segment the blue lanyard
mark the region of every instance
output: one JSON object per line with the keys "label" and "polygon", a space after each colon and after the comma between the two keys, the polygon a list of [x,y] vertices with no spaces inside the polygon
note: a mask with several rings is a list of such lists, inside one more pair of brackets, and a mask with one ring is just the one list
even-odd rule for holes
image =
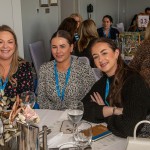
{"label": "blue lanyard", "polygon": [[4,82],[3,84],[2,79],[0,79],[0,92],[4,91],[6,86],[8,82],[8,76]]}
{"label": "blue lanyard", "polygon": [[70,77],[71,69],[70,67],[68,68],[65,80],[65,84],[63,88],[62,87],[62,91],[60,91],[59,81],[58,72],[56,64],[56,61],[54,61],[54,70],[55,76],[56,90],[57,94],[61,100],[62,102],[64,99],[64,98],[66,86],[68,82]]}
{"label": "blue lanyard", "polygon": [[[109,29],[108,38],[111,38],[111,36],[110,32],[111,28]],[[107,37],[104,31],[104,27],[103,30],[104,37]]]}
{"label": "blue lanyard", "polygon": [[109,93],[109,79],[107,78],[106,82],[105,95],[105,103],[108,107],[109,105],[109,104],[106,99],[107,99],[107,97]]}

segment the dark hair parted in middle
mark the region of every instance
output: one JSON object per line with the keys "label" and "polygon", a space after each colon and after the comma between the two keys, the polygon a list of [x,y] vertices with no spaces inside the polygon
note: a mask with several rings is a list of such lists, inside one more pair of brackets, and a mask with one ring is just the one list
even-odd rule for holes
{"label": "dark hair parted in middle", "polygon": [[108,18],[112,24],[113,22],[113,18],[109,15],[105,15],[102,20],[103,22],[104,18]]}
{"label": "dark hair parted in middle", "polygon": [[73,40],[69,32],[68,32],[64,30],[59,30],[55,32],[52,36],[50,42],[51,42],[53,38],[57,37],[61,37],[66,39],[70,45],[73,44]]}

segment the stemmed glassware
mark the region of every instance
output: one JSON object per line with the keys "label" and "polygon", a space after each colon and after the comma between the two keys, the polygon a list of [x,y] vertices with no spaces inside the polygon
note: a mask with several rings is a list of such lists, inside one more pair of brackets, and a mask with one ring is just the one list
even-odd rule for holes
{"label": "stemmed glassware", "polygon": [[[30,91],[26,91],[26,92],[21,93],[20,98],[22,102],[21,103],[24,109],[28,115],[29,115],[31,107],[32,109],[35,103],[35,96],[34,92]],[[30,135],[30,126],[32,122],[31,120],[27,118],[27,115],[26,117],[26,121],[25,119],[26,123],[25,123],[27,126],[27,136],[24,137],[24,141],[27,141],[24,143],[28,143],[27,144],[26,146],[28,150],[30,150],[31,143],[29,142],[31,142],[30,139],[31,138]]]}
{"label": "stemmed glassware", "polygon": [[30,91],[28,91],[21,93],[21,95],[20,99],[21,99],[24,106],[27,107],[31,107],[32,108],[34,106],[35,102],[35,96],[34,92]]}
{"label": "stemmed glassware", "polygon": [[0,120],[0,138],[1,138],[4,130],[3,129],[3,123],[1,117]]}
{"label": "stemmed glassware", "polygon": [[74,132],[74,137],[76,142],[76,146],[77,145],[82,149],[89,147],[89,149],[91,149],[92,135],[92,125],[90,123],[83,121],[77,126],[75,133]]}
{"label": "stemmed glassware", "polygon": [[80,101],[78,102],[73,105],[69,106],[68,115],[69,118],[72,122],[74,126],[74,128],[73,132],[74,132],[77,125],[81,120],[83,116],[84,108],[83,103]]}
{"label": "stemmed glassware", "polygon": [[59,148],[59,150],[81,150],[79,149],[81,148],[76,145],[72,143],[68,143],[61,145]]}
{"label": "stemmed glassware", "polygon": [[[21,93],[20,99],[22,100],[22,105],[24,108],[25,109],[29,109],[33,108],[33,107],[35,103],[35,96],[34,92],[30,91],[26,91],[26,92]],[[29,124],[31,121],[28,119],[26,119],[26,123]]]}

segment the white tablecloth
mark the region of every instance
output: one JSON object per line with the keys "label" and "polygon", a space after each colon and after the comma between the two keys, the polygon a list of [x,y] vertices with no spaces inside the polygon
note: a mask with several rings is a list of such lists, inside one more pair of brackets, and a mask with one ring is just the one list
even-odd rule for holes
{"label": "white tablecloth", "polygon": [[[55,147],[61,145],[62,143],[71,142],[73,141],[72,136],[73,135],[68,134],[64,134],[60,132],[60,127],[63,120],[67,120],[67,112],[52,110],[36,110],[36,111],[40,117],[40,123],[38,124],[41,130],[42,128],[42,126],[45,125],[52,129],[51,130],[53,131],[48,136],[48,147]],[[117,137],[113,135],[110,135],[106,137],[98,140],[92,143],[92,150],[125,150],[126,148],[127,140],[122,138]]]}

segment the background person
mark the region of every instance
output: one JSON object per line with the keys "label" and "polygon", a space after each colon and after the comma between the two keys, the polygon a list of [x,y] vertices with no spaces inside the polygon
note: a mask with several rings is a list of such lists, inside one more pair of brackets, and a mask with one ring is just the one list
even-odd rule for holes
{"label": "background person", "polygon": [[74,53],[75,55],[80,57],[85,56],[89,59],[91,67],[95,68],[93,67],[95,67],[93,58],[92,58],[89,47],[90,47],[89,44],[92,39],[97,38],[98,38],[97,28],[95,22],[93,20],[89,19],[88,20],[84,20],[80,26],[78,31],[80,39],[79,37],[79,39],[77,43],[77,48],[75,49],[75,53]]}
{"label": "background person", "polygon": [[107,38],[102,38],[100,39],[96,39],[92,41],[91,46],[91,51],[94,61],[96,65],[103,73],[103,75],[100,80],[96,82],[88,94],[84,97],[83,101],[84,105],[84,114],[83,119],[93,122],[97,123],[102,122],[107,122],[108,128],[114,135],[122,137],[133,136],[133,131],[136,124],[140,121],[145,119],[150,113],[150,100],[149,102],[150,94],[150,90],[140,75],[132,69],[127,66],[124,62],[121,57],[120,52],[115,43],[111,40]]}
{"label": "background person", "polygon": [[70,34],[66,31],[62,30],[58,30],[58,31],[54,33],[50,41],[51,45],[51,49],[54,59],[54,60],[44,64],[40,67],[40,69],[38,87],[38,102],[40,106],[41,109],[52,109],[56,110],[63,109],[67,109],[69,105],[74,105],[77,101],[81,101],[81,100],[86,94],[90,89],[95,82],[95,79],[92,70],[89,65],[82,62],[79,62],[77,58],[75,58],[71,57],[71,53],[73,50],[73,40]]}
{"label": "background person", "polygon": [[119,37],[119,31],[115,28],[112,27],[113,22],[113,18],[109,15],[105,15],[102,20],[102,27],[97,29],[99,36],[100,37],[105,37],[115,40],[118,35]]}

